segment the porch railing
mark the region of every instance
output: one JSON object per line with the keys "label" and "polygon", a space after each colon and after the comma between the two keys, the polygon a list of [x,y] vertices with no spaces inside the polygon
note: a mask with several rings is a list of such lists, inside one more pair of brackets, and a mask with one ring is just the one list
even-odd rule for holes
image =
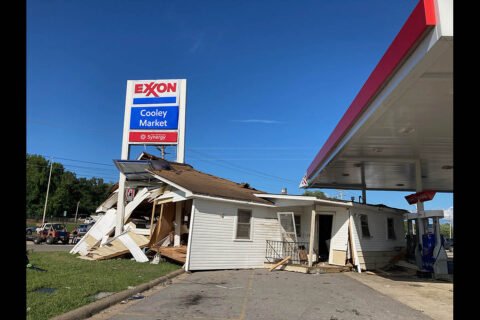
{"label": "porch railing", "polygon": [[282,241],[266,240],[266,246],[265,261],[267,262],[274,263],[284,259],[289,256],[291,256],[290,261],[294,264],[308,264],[309,242]]}

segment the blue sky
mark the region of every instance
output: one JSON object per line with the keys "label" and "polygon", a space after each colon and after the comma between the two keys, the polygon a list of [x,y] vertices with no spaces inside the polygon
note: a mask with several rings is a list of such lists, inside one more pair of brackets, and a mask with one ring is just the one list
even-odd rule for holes
{"label": "blue sky", "polygon": [[[300,194],[304,191],[297,188],[306,170],[416,5],[418,0],[388,1],[380,0],[358,1],[196,1],[37,1],[28,0],[27,5],[27,152],[53,157],[79,176],[95,176],[114,181],[118,181],[118,174],[111,159],[120,159],[126,87],[127,80],[148,79],[187,79],[187,100],[185,161],[199,170],[238,182],[249,182],[254,188],[278,194],[284,186],[290,194]],[[410,193],[367,191],[368,203],[379,203],[414,211],[403,197]],[[426,209],[453,209],[453,194],[438,193],[433,201],[424,203]],[[155,147],[132,147],[131,156],[136,157],[142,150],[159,155]],[[360,192],[347,190],[342,198],[359,197]],[[167,159],[175,159],[175,150],[167,149]],[[339,193],[335,190],[322,190],[332,196]]]}

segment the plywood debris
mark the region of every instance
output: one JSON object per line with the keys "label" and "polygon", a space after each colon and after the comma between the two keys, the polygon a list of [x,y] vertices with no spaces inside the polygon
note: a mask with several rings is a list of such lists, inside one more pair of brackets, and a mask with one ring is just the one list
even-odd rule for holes
{"label": "plywood debris", "polygon": [[146,247],[149,241],[148,238],[142,235],[138,235],[131,231],[128,231],[113,239],[106,243],[102,246],[96,249],[92,250],[86,255],[94,260],[101,260],[108,259],[126,254],[130,252],[137,262],[145,262],[149,261],[145,254],[142,252],[141,248]]}
{"label": "plywood debris", "polygon": [[[69,253],[78,253],[83,254],[98,245],[102,239],[106,235],[110,235],[114,232],[115,228],[117,210],[112,208],[107,211],[91,228],[85,235],[72,249]],[[135,208],[144,200],[150,195],[150,193],[147,188],[144,188],[138,192],[133,201],[129,202],[125,208],[124,222],[126,222]]]}
{"label": "plywood debris", "polygon": [[155,246],[150,248],[150,249],[159,253],[163,256],[173,260],[181,263],[185,263],[186,261],[187,250],[187,246],[180,246],[176,247],[170,246],[165,247],[161,246]]}
{"label": "plywood debris", "polygon": [[292,256],[289,256],[287,257],[276,264],[269,269],[269,271],[271,271],[281,265],[287,262],[291,257]]}

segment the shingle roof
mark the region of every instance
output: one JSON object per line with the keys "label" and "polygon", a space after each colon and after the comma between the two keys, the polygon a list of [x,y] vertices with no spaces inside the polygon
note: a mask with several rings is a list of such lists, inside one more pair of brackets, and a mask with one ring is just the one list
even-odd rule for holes
{"label": "shingle roof", "polygon": [[[195,194],[204,195],[222,198],[272,205],[271,201],[254,196],[254,194],[267,193],[263,191],[257,190],[249,186],[248,183],[238,183],[195,170],[191,165],[173,162],[169,162],[170,166],[170,170],[154,170],[153,173],[186,189]],[[143,152],[139,160],[157,160],[159,158],[150,154]]]}

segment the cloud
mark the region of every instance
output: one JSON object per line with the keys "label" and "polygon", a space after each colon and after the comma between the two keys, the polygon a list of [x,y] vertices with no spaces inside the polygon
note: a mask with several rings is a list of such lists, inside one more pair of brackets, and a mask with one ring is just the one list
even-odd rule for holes
{"label": "cloud", "polygon": [[256,123],[269,124],[273,124],[284,123],[281,121],[273,120],[255,119],[248,119],[246,120],[232,120],[233,122],[250,123]]}
{"label": "cloud", "polygon": [[193,45],[189,48],[190,53],[196,53],[203,44],[205,36],[206,36],[206,32],[204,31],[202,31],[196,38],[194,41]]}
{"label": "cloud", "polygon": [[453,206],[452,206],[449,208],[444,210],[444,218],[446,219],[450,219],[451,216],[453,219]]}

